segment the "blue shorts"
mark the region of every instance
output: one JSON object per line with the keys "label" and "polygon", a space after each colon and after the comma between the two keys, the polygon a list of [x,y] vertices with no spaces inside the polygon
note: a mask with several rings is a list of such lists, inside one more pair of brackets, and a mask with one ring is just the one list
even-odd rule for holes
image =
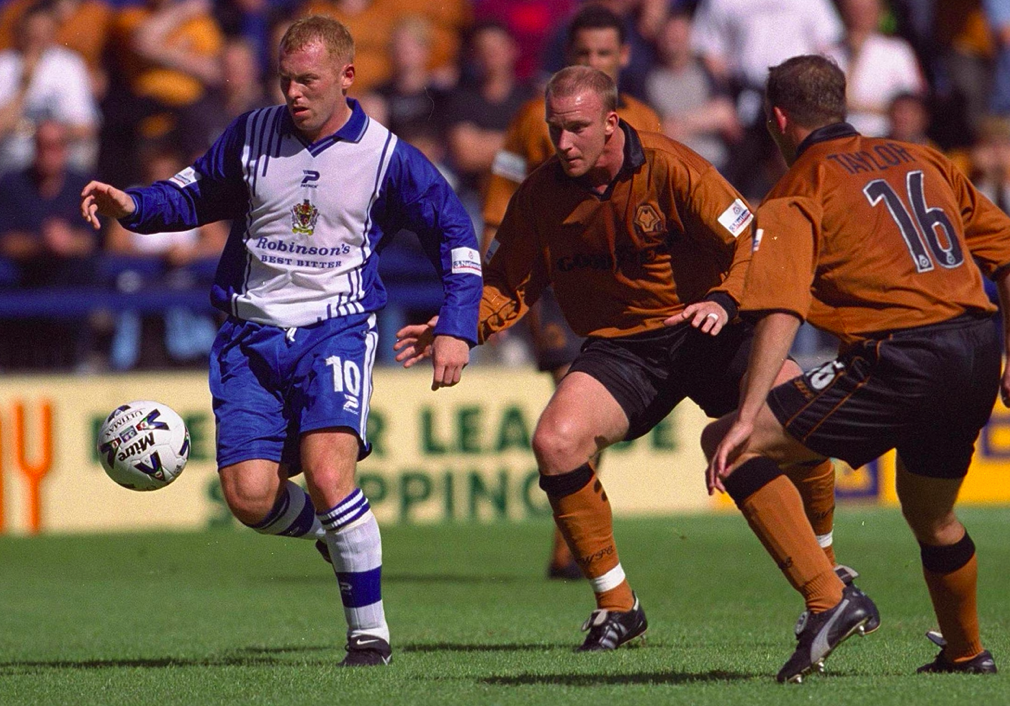
{"label": "blue shorts", "polygon": [[299,472],[299,438],[302,433],[325,428],[342,427],[350,429],[358,436],[361,447],[359,461],[372,450],[366,439],[366,426],[378,336],[373,313],[322,321],[310,326],[288,329],[230,318],[221,326],[211,352],[210,387],[217,426],[217,461],[219,468],[252,459],[263,459],[287,464],[291,474]]}

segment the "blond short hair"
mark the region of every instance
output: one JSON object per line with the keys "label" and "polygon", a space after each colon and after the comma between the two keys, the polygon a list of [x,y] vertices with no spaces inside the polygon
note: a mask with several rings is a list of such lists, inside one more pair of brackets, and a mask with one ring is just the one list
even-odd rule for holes
{"label": "blond short hair", "polygon": [[603,72],[587,66],[575,65],[560,70],[551,77],[545,89],[545,98],[549,100],[551,96],[566,97],[574,96],[586,91],[591,91],[600,97],[605,114],[616,110],[618,105],[618,93],[616,84],[610,76]]}
{"label": "blond short hair", "polygon": [[353,62],[355,50],[353,38],[345,25],[335,19],[317,15],[297,19],[286,31],[280,41],[280,52],[289,53],[300,49],[314,42],[321,42],[326,48],[330,56],[336,63],[343,64]]}

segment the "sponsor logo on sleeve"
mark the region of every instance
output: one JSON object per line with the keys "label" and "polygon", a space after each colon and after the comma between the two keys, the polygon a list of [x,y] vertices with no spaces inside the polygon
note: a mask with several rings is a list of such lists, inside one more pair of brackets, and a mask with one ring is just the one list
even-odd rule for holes
{"label": "sponsor logo on sleeve", "polygon": [[451,260],[452,264],[451,269],[451,274],[471,274],[481,276],[481,265],[479,253],[476,249],[464,247],[459,248],[453,248],[451,251]]}
{"label": "sponsor logo on sleeve", "polygon": [[201,179],[202,175],[194,170],[192,167],[187,167],[169,179],[170,182],[181,188],[185,188],[190,185],[195,183]]}
{"label": "sponsor logo on sleeve", "polygon": [[527,161],[520,155],[510,151],[500,150],[495,155],[492,166],[492,173],[496,175],[517,183],[522,182],[525,178],[527,174]]}
{"label": "sponsor logo on sleeve", "polygon": [[751,212],[745,203],[741,199],[736,199],[717,219],[720,224],[729,231],[734,238],[738,237],[750,223],[753,217]]}

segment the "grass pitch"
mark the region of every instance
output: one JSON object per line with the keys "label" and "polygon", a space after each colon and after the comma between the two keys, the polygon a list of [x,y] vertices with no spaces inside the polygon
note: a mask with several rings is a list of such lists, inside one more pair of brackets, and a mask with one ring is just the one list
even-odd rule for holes
{"label": "grass pitch", "polygon": [[[448,704],[580,704],[594,703],[773,704],[907,704],[1010,704],[1010,677],[914,676],[914,669],[936,653],[922,634],[933,625],[915,543],[895,510],[841,508],[835,534],[840,559],[863,572],[859,584],[877,601],[884,622],[877,634],[848,641],[827,662],[828,673],[799,686],[775,684],[774,675],[793,648],[792,624],[803,606],[737,514],[619,521],[616,527],[622,561],[649,617],[650,629],[645,646],[604,654],[573,654],[581,624],[594,605],[585,582],[548,582],[542,579],[550,529],[549,523],[392,527],[384,528],[384,600],[393,635],[394,663],[387,669],[341,670],[334,667],[343,654],[344,624],[334,577],[308,542],[260,536],[248,531],[107,536],[0,537],[0,704]],[[979,549],[981,577],[979,595],[984,642],[1010,674],[1009,508],[963,510],[962,515]]]}

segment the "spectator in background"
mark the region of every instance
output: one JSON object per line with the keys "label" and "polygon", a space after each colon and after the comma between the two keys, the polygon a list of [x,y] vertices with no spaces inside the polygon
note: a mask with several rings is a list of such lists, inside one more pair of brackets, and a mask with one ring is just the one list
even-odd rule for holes
{"label": "spectator in background", "polygon": [[517,46],[505,26],[496,22],[485,22],[474,27],[469,37],[468,52],[476,77],[476,84],[457,87],[447,95],[444,122],[451,163],[460,178],[460,197],[476,224],[480,222],[479,196],[485,175],[489,172],[495,156],[502,146],[506,129],[513,116],[532,93],[526,85],[519,82],[515,72]]}
{"label": "spectator in background", "polygon": [[[93,231],[80,221],[80,194],[88,182],[88,178],[68,168],[68,128],[56,122],[43,120],[34,131],[33,163],[25,169],[8,173],[0,179],[0,254],[14,263],[18,273],[18,287],[25,288],[84,286],[94,284],[92,258],[98,244]],[[88,326],[80,321],[26,319],[2,324],[4,335],[0,336],[0,366],[23,367],[38,365],[49,367],[68,367],[80,360],[89,344]]]}
{"label": "spectator in background", "polygon": [[889,131],[886,137],[906,142],[936,147],[927,135],[930,126],[931,118],[929,108],[925,99],[920,93],[900,93],[892,99],[888,109],[888,117]]}
{"label": "spectator in background", "polygon": [[745,132],[740,142],[733,146],[724,174],[748,199],[759,200],[785,169],[767,132],[761,102],[768,68],[796,55],[822,53],[842,39],[843,28],[831,0],[701,0],[694,15],[693,46],[715,78],[729,86],[735,96],[737,113]]}
{"label": "spectator in background", "polygon": [[544,63],[544,50],[549,39],[559,26],[564,26],[576,9],[577,0],[474,0],[474,14],[477,21],[493,20],[503,23],[514,37],[519,48],[519,59],[516,66],[517,77],[524,81],[538,80],[540,71]]}
{"label": "spectator in background", "polygon": [[847,89],[847,121],[862,134],[869,137],[885,136],[889,130],[887,110],[893,98],[900,93],[926,93],[926,84],[912,47],[901,38],[884,36],[878,31],[882,11],[881,0],[840,0],[840,8],[846,31],[844,40],[827,51],[846,75]]}
{"label": "spectator in background", "polygon": [[[143,284],[177,289],[207,286],[228,236],[228,223],[218,221],[188,230],[147,235],[130,232],[113,219],[106,234],[106,252],[137,259],[121,270],[117,284],[120,289],[128,291]],[[205,363],[216,333],[217,324],[211,315],[194,312],[184,307],[169,307],[160,315],[142,316],[134,311],[118,311],[109,356],[110,368],[124,371],[136,367],[159,367],[196,362]],[[189,164],[191,155],[168,143],[154,143],[142,149],[143,181],[149,183],[170,179]]]}
{"label": "spectator in background", "polygon": [[33,132],[42,121],[57,121],[63,124],[64,138],[68,141],[69,159],[75,168],[85,170],[93,167],[99,121],[99,116],[86,66],[79,54],[55,45],[56,21],[49,2],[37,2],[25,10],[19,21],[15,48],[0,52],[0,173],[27,168],[33,161]]}
{"label": "spectator in background", "polygon": [[992,86],[992,92],[989,105],[991,112],[1003,115],[1010,115],[1010,4],[1004,0],[983,0],[984,9],[988,23],[992,31],[996,52]]}
{"label": "spectator in background", "polygon": [[[628,61],[621,69],[620,84],[622,92],[647,101],[645,82],[647,74],[657,61],[654,44],[668,14],[668,0],[589,0],[582,5],[599,5],[620,17],[624,23],[624,42],[629,48]],[[547,77],[567,65],[566,39],[564,28],[560,27],[553,37],[545,54],[544,69]]]}
{"label": "spectator in background", "polygon": [[[56,23],[55,44],[69,50],[77,52],[84,59],[90,75],[92,92],[97,99],[104,97],[108,84],[108,77],[103,61],[114,11],[104,0],[51,0],[50,6]],[[16,46],[15,38],[19,21],[27,9],[38,0],[12,0],[0,13],[0,49],[8,49]]]}
{"label": "spectator in background", "polygon": [[423,16],[409,15],[399,20],[394,27],[389,40],[389,51],[393,72],[392,78],[379,86],[369,98],[371,107],[376,100],[379,105],[365,111],[385,125],[392,132],[404,139],[407,133],[418,133],[427,125],[437,122],[436,113],[440,108],[445,96],[444,91],[434,84],[433,76],[428,68],[431,51],[431,25]]}
{"label": "spectator in background", "polygon": [[299,12],[300,16],[319,15],[336,19],[347,27],[354,39],[355,49],[354,60],[355,70],[355,80],[349,94],[355,96],[363,96],[390,78],[392,71],[388,51],[389,38],[395,22],[401,11],[395,0],[307,0]]}
{"label": "spectator in background", "polygon": [[272,57],[276,47],[271,41],[272,36],[271,29],[277,18],[284,17],[289,18],[294,16],[302,0],[214,0],[214,15],[222,31],[226,36],[243,40],[252,49],[258,65],[256,69],[258,75],[262,75],[269,70]]}
{"label": "spectator in background", "polygon": [[[118,51],[118,64],[126,83],[124,90],[128,94],[111,96],[105,104],[106,126],[102,143],[103,172],[134,182],[139,179],[139,167],[136,163],[137,148],[143,141],[161,139],[190,125],[179,117],[185,111],[194,111],[201,102],[211,103],[211,92],[222,84],[221,54],[224,46],[224,36],[211,11],[210,0],[147,0],[144,4],[125,8],[118,14],[114,27],[115,47]],[[124,165],[130,166],[124,175]]]}
{"label": "spectator in background", "polygon": [[1010,117],[990,114],[981,118],[979,122],[979,138],[971,153],[971,178],[978,191],[986,196],[1004,212],[1010,214]]}
{"label": "spectator in background", "polygon": [[255,45],[245,38],[236,37],[226,40],[221,56],[222,81],[219,87],[208,94],[208,98],[181,110],[177,127],[172,136],[184,154],[194,158],[208,149],[233,119],[250,110],[270,105],[261,76]]}
{"label": "spectator in background", "polygon": [[691,47],[691,18],[686,12],[672,14],[666,22],[658,38],[659,64],[648,73],[646,80],[646,93],[650,103],[658,110],[663,122],[663,132],[668,136],[687,145],[721,170],[726,164],[728,153],[724,136],[734,140],[739,139],[741,130],[732,100],[718,86],[701,61],[696,58]]}
{"label": "spectator in background", "polygon": [[935,86],[944,116],[944,125],[940,141],[947,148],[969,146],[978,127],[978,119],[989,111],[992,63],[995,53],[994,43],[982,6],[982,0],[947,0],[936,3],[934,18],[935,45],[937,53]]}
{"label": "spectator in background", "polygon": [[[556,153],[545,120],[545,99],[541,93],[523,105],[509,124],[502,149],[496,154],[492,167],[483,212],[484,229],[482,241],[483,250],[487,248],[503,218],[508,202],[520,184],[530,173]],[[588,66],[608,74],[616,83],[623,67],[629,62],[631,49],[626,42],[626,26],[621,17],[601,5],[587,4],[580,9],[566,27],[566,45],[569,64]],[[617,116],[639,130],[658,132],[662,130],[661,119],[651,107],[622,92],[618,96]]]}
{"label": "spectator in background", "polygon": [[431,50],[428,67],[432,72],[434,82],[444,87],[449,87],[457,83],[459,76],[459,62],[462,39],[473,25],[473,12],[470,0],[389,0],[396,4],[398,19],[412,15],[423,17],[430,24],[431,42]]}
{"label": "spectator in background", "polygon": [[471,23],[471,12],[468,0],[321,0],[307,0],[300,10],[300,15],[323,15],[339,20],[349,28],[355,38],[355,54],[356,78],[351,94],[362,97],[390,79],[393,71],[388,52],[389,39],[396,21],[406,16],[417,15],[424,17],[429,23],[432,37],[428,68],[433,70],[438,82],[447,86],[455,83],[457,73],[456,68],[461,36]]}

